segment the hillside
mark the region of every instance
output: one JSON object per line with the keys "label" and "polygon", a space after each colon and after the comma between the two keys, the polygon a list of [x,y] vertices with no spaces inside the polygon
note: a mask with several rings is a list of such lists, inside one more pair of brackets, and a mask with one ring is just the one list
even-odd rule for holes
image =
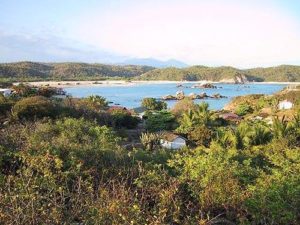
{"label": "hillside", "polygon": [[223,81],[227,81],[231,82],[239,80],[252,81],[261,81],[296,82],[300,82],[300,66],[289,66],[285,65],[285,66],[272,67],[268,68],[258,68],[243,70],[238,69],[231,67],[216,67],[194,66],[182,69],[174,68],[157,69],[149,71],[141,76],[140,79],[145,80],[189,80],[193,81],[200,80]]}
{"label": "hillside", "polygon": [[276,67],[262,68],[256,68],[243,70],[231,67],[216,67],[194,66],[183,68],[170,67],[166,68],[156,68],[147,66],[133,65],[113,65],[99,64],[77,63],[47,63],[25,62],[19,62],[17,63],[6,63],[0,64],[0,79],[10,81],[24,81],[47,80],[96,80],[113,78],[118,79],[131,78],[139,80],[186,80],[190,81],[205,80],[230,82],[253,81],[267,81],[290,82],[300,82],[300,66],[294,66],[284,65]]}
{"label": "hillside", "polygon": [[282,82],[286,81],[295,82],[299,82],[300,80],[300,66],[285,65],[281,65],[281,66],[265,68],[257,68],[246,70],[244,71],[248,74],[252,76],[257,77],[265,81],[275,81]]}
{"label": "hillside", "polygon": [[4,79],[13,80],[73,80],[77,79],[81,80],[88,79],[97,79],[113,77],[119,77],[126,78],[138,76],[155,68],[146,66],[137,66],[133,65],[123,66],[112,65],[98,64],[76,63],[47,63],[25,62],[21,62],[15,63],[0,64],[0,78]]}

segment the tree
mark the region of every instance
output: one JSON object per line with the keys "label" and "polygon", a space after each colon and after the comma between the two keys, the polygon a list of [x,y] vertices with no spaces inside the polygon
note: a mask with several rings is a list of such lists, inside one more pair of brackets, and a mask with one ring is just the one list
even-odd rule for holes
{"label": "tree", "polygon": [[127,127],[125,128],[131,129],[135,128],[138,124],[140,120],[138,117],[135,117],[130,114],[127,110],[117,109],[110,111],[110,115],[112,116],[112,126],[116,128]]}
{"label": "tree", "polygon": [[160,144],[160,135],[155,133],[150,133],[146,132],[148,133],[142,133],[141,137],[140,138],[141,142],[146,149],[150,151],[152,151],[157,148]]}
{"label": "tree", "polygon": [[167,104],[165,102],[156,100],[155,98],[144,98],[141,103],[143,107],[147,108],[149,110],[155,110],[159,111],[167,108]]}
{"label": "tree", "polygon": [[98,110],[104,109],[108,106],[108,102],[107,101],[104,97],[97,95],[92,95],[90,96],[86,99],[88,103],[90,103],[91,106]]}
{"label": "tree", "polygon": [[188,134],[191,131],[197,126],[201,126],[202,125],[207,126],[211,126],[215,120],[213,113],[208,108],[208,104],[204,102],[196,106],[195,109],[191,110],[186,111],[188,112],[183,113],[182,117],[179,120],[180,125],[177,130],[177,131],[184,134]]}
{"label": "tree", "polygon": [[161,112],[150,113],[146,121],[146,128],[147,130],[152,132],[164,130],[171,130],[175,128],[177,126],[174,115],[167,111],[159,111]]}
{"label": "tree", "polygon": [[206,147],[208,147],[213,136],[213,132],[205,126],[203,125],[199,125],[201,126],[196,126],[188,135],[188,139],[193,141],[198,145],[202,145]]}
{"label": "tree", "polygon": [[173,107],[171,111],[172,111],[172,112],[175,116],[179,116],[183,114],[183,113],[189,111],[187,110],[191,110],[195,109],[196,105],[193,101],[193,100],[189,98],[185,98],[181,100],[176,103]]}
{"label": "tree", "polygon": [[37,118],[50,117],[54,117],[56,116],[56,112],[54,104],[48,99],[44,97],[40,96],[33,96],[35,97],[31,97],[25,98],[19,101],[13,106],[12,110],[12,114],[14,118],[21,119],[26,119],[31,120]]}
{"label": "tree", "polygon": [[240,105],[236,108],[235,113],[240,116],[244,116],[245,115],[253,112],[253,108],[248,104],[242,104]]}

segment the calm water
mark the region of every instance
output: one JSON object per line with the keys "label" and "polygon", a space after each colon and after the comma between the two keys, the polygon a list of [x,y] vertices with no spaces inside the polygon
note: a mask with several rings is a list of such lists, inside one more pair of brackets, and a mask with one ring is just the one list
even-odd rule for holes
{"label": "calm water", "polygon": [[[271,94],[276,92],[280,90],[286,86],[281,84],[249,84],[245,85],[223,84],[215,84],[219,89],[192,89],[191,87],[195,83],[187,83],[183,85],[189,88],[177,88],[175,83],[168,83],[166,84],[135,84],[131,86],[113,86],[109,87],[93,86],[86,86],[68,87],[64,89],[70,94],[74,97],[86,97],[92,95],[99,95],[105,97],[109,101],[114,103],[111,105],[118,104],[130,108],[139,107],[142,99],[148,97],[160,98],[163,96],[170,94],[175,95],[176,91],[183,90],[186,96],[192,92],[198,94],[205,92],[209,95],[217,93],[228,97],[229,98],[217,99],[213,99],[195,100],[198,102],[205,101],[209,103],[211,109],[222,109],[233,97],[238,96],[250,94]],[[168,107],[172,107],[177,101],[167,101]]]}

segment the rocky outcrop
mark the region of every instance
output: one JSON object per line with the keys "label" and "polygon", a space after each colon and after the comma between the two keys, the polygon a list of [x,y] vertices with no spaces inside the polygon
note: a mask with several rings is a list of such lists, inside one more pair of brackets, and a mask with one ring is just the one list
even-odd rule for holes
{"label": "rocky outcrop", "polygon": [[218,99],[223,98],[227,98],[227,97],[222,95],[218,93],[216,94],[214,94],[210,97],[213,98]]}
{"label": "rocky outcrop", "polygon": [[210,83],[205,83],[203,84],[197,84],[192,86],[191,88],[200,88],[211,89],[215,89],[218,87]]}
{"label": "rocky outcrop", "polygon": [[[214,99],[227,98],[227,97],[222,95],[218,93],[214,94],[210,96],[204,92],[200,94],[192,93],[190,93],[187,97],[193,100],[197,99],[214,98]],[[181,100],[185,97],[183,92],[179,92],[181,93],[176,93],[176,95],[175,96],[171,95],[167,95],[162,97],[162,99],[166,101],[171,100]]]}

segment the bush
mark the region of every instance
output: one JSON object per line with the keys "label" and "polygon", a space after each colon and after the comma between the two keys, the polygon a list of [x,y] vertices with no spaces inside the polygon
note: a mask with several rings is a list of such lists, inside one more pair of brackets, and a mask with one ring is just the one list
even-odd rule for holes
{"label": "bush", "polygon": [[244,116],[245,115],[253,112],[253,109],[250,105],[246,104],[242,104],[240,105],[236,108],[235,113],[240,116]]}
{"label": "bush", "polygon": [[213,132],[205,126],[202,125],[201,127],[201,125],[196,127],[188,134],[188,139],[193,141],[198,145],[203,145],[207,147],[208,147],[211,141],[213,134]]}
{"label": "bush", "polygon": [[146,129],[152,132],[164,130],[171,130],[175,128],[176,128],[177,124],[176,125],[174,114],[173,116],[170,112],[164,111],[160,111],[162,112],[153,113],[148,115],[148,119],[146,121]]}
{"label": "bush", "polygon": [[162,101],[158,101],[154,98],[144,98],[142,101],[142,106],[148,109],[149,110],[155,110],[159,111],[167,108],[167,104],[166,103]]}
{"label": "bush", "polygon": [[55,111],[55,107],[52,102],[48,99],[44,97],[40,96],[34,96],[36,97],[31,97],[25,98],[17,102],[12,109],[12,114],[14,118],[19,119],[26,119],[31,120],[36,118],[51,117],[55,117],[56,115]]}
{"label": "bush", "polygon": [[110,112],[112,117],[112,126],[118,128],[124,127],[130,129],[132,129],[136,127],[140,120],[138,117],[134,117],[127,111],[125,111],[121,109],[117,109]]}

